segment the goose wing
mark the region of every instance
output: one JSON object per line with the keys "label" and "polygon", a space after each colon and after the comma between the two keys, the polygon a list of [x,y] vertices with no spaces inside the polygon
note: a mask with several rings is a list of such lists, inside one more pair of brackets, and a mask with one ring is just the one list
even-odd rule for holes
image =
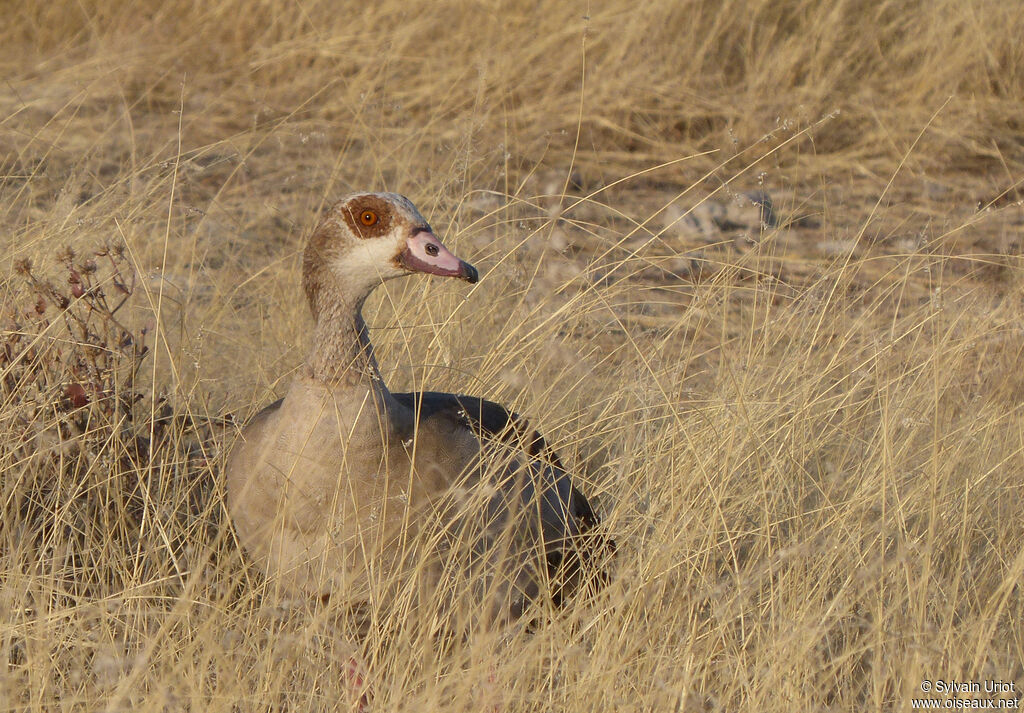
{"label": "goose wing", "polygon": [[470,429],[483,441],[496,441],[523,449],[527,457],[532,484],[521,494],[523,498],[537,499],[553,601],[559,606],[566,597],[583,588],[593,591],[607,579],[603,567],[616,548],[615,542],[599,531],[600,521],[586,496],[576,487],[558,455],[541,434],[532,428],[524,417],[492,401],[467,395],[427,391],[420,392],[392,393],[395,400],[415,413],[419,422],[438,417],[447,417]]}

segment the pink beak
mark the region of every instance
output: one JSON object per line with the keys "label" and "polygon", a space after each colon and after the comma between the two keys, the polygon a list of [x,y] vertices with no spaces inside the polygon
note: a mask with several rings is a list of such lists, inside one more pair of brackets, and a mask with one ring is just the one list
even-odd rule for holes
{"label": "pink beak", "polygon": [[404,267],[411,271],[443,276],[456,277],[475,284],[479,278],[477,269],[452,254],[433,233],[422,228],[415,231],[407,240],[406,246],[399,256],[399,260]]}

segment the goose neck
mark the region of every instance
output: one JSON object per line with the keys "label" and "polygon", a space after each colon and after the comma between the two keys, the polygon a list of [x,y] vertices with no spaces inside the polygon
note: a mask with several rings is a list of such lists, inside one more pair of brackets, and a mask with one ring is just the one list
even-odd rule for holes
{"label": "goose neck", "polygon": [[365,381],[382,382],[374,355],[368,328],[361,313],[365,297],[349,301],[341,299],[321,299],[317,309],[313,349],[309,361],[314,376],[325,383],[333,385],[352,384]]}

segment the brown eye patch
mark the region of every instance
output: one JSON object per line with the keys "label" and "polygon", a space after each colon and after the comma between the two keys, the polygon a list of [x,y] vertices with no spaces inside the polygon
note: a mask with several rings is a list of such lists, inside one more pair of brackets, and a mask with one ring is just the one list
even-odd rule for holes
{"label": "brown eye patch", "polygon": [[341,211],[342,216],[354,235],[363,239],[367,239],[379,237],[387,233],[391,227],[392,213],[390,205],[384,200],[376,196],[358,196],[342,206]]}

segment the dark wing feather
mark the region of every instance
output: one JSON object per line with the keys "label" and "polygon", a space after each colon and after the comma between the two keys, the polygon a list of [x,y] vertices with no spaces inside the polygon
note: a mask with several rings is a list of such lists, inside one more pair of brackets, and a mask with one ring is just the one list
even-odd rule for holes
{"label": "dark wing feather", "polygon": [[557,454],[539,432],[532,429],[524,418],[494,402],[477,397],[437,392],[392,393],[396,401],[418,414],[420,421],[442,414],[458,421],[480,436],[523,448],[535,463],[531,469],[541,492],[541,521],[554,603],[559,606],[565,598],[581,588],[593,591],[606,580],[606,574],[600,569],[616,549],[615,542],[597,531],[600,522],[585,495],[576,488]]}
{"label": "dark wing feather", "polygon": [[424,392],[394,393],[393,397],[401,404],[419,413],[419,419],[425,419],[439,413],[446,412],[457,418],[473,430],[495,439],[505,440],[523,446],[531,457],[545,460],[558,468],[563,467],[559,458],[538,432],[532,430],[524,418],[494,402],[477,397],[430,391]]}

